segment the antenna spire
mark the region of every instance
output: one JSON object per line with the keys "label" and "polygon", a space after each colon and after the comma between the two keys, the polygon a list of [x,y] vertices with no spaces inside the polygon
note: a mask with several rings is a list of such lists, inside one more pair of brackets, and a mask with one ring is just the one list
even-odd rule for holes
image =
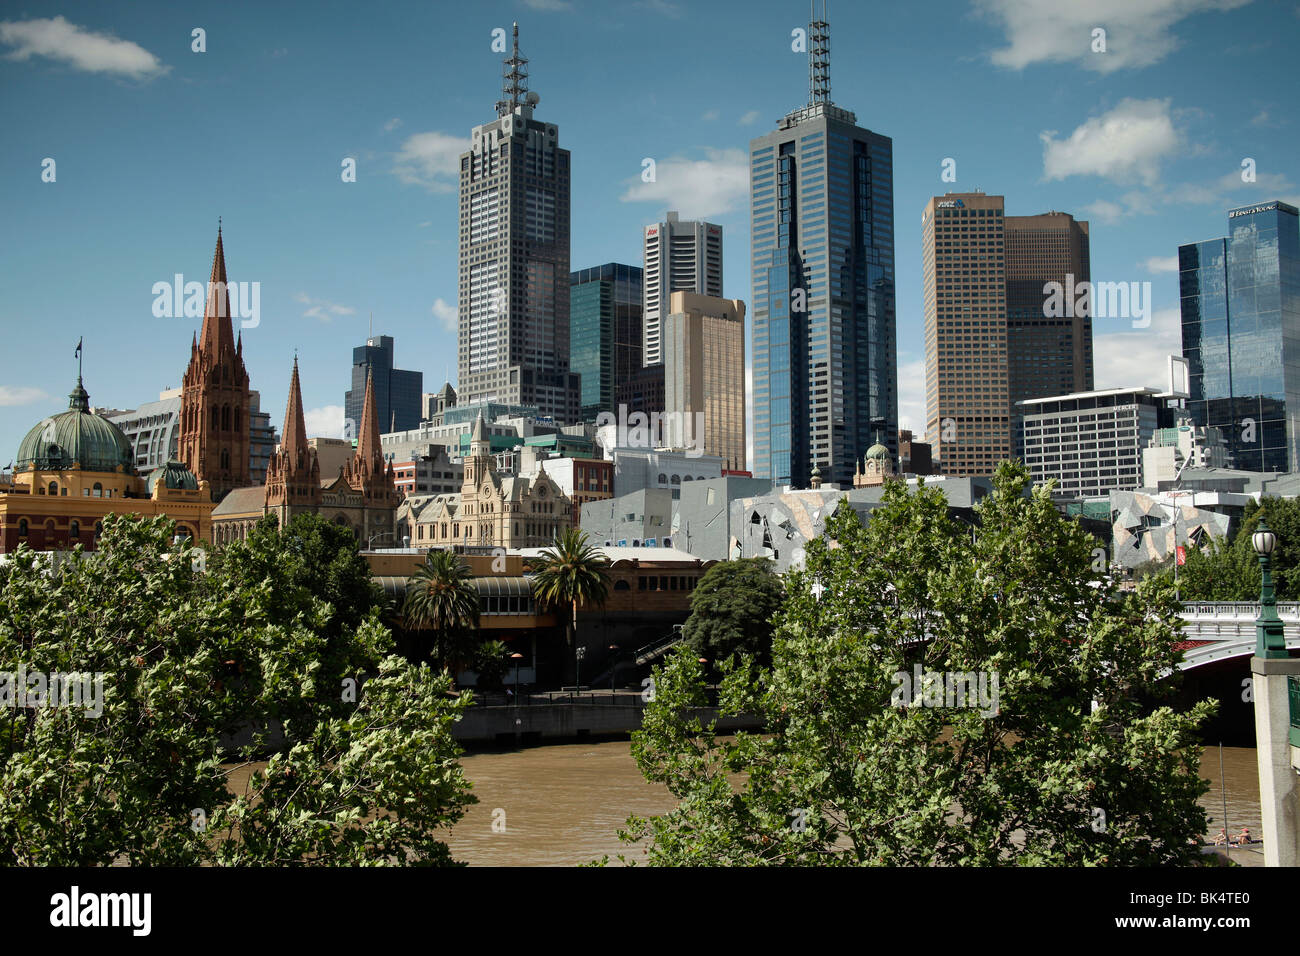
{"label": "antenna spire", "polygon": [[528,60],[520,55],[518,40],[518,23],[513,22],[513,49],[511,57],[504,61],[503,74],[503,99],[496,104],[499,116],[509,116],[516,107],[525,102],[528,91],[528,74],[526,68]]}
{"label": "antenna spire", "polygon": [[810,79],[809,106],[830,103],[829,58],[829,26],[826,20],[825,0],[823,0],[821,19],[816,19],[815,0],[810,0],[810,19],[808,41]]}

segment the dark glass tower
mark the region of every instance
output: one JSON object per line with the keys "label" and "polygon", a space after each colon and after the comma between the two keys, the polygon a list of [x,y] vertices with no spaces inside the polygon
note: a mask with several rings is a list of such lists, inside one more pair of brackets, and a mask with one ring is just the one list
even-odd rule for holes
{"label": "dark glass tower", "polygon": [[1295,207],[1275,201],[1229,210],[1229,237],[1179,246],[1180,290],[1183,354],[1189,361],[1191,399],[1187,403],[1195,424],[1220,427],[1233,455],[1235,468],[1258,471],[1289,471],[1299,466],[1297,417],[1300,413],[1300,218]]}
{"label": "dark glass tower", "polygon": [[365,345],[353,349],[351,389],[345,393],[345,419],[350,425],[346,433],[349,438],[359,435],[365,395],[367,374],[374,374],[374,391],[381,432],[399,431],[417,428],[421,418],[423,372],[394,369],[394,339],[389,336],[370,337]]}
{"label": "dark glass tower", "polygon": [[830,102],[828,71],[828,24],[820,19],[809,26],[810,103],[786,115],[775,131],[750,142],[754,442],[754,476],[807,488],[815,464],[826,483],[851,482],[857,460],[877,441],[886,445],[896,464],[898,435],[891,139],[856,125],[856,116]]}
{"label": "dark glass tower", "polygon": [[616,412],[615,391],[620,383],[626,383],[642,365],[642,268],[616,263],[608,264],[571,273],[570,310],[570,369],[581,376],[581,413],[584,421],[594,421],[603,410]]}

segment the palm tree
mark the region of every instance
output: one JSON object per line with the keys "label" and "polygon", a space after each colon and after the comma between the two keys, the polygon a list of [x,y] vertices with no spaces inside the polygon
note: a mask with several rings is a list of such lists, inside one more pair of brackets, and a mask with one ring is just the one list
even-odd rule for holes
{"label": "palm tree", "polygon": [[445,668],[450,666],[454,676],[476,647],[479,612],[478,592],[472,583],[472,571],[457,555],[448,550],[431,550],[423,563],[408,580],[402,615],[405,625],[417,629],[431,629],[433,633],[429,648],[431,660],[440,660]]}
{"label": "palm tree", "polygon": [[610,579],[606,570],[610,562],[587,543],[589,535],[575,528],[569,528],[555,538],[551,546],[533,564],[532,590],[543,608],[566,608],[566,642],[573,647],[579,605],[603,605],[610,586]]}

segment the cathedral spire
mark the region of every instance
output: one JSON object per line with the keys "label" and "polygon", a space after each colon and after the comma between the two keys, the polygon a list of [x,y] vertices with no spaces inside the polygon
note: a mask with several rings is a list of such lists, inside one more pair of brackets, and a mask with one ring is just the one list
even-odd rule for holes
{"label": "cathedral spire", "polygon": [[227,276],[221,229],[219,224],[218,233],[209,283],[201,340],[203,350],[216,360],[226,345],[233,350],[235,346],[227,284]]}
{"label": "cathedral spire", "polygon": [[365,462],[382,470],[382,456],[377,406],[374,398],[373,373],[368,370],[366,389],[356,455],[358,462]]}
{"label": "cathedral spire", "polygon": [[300,386],[297,358],[295,356],[283,432],[283,450],[286,454],[288,461],[297,466],[308,447]]}

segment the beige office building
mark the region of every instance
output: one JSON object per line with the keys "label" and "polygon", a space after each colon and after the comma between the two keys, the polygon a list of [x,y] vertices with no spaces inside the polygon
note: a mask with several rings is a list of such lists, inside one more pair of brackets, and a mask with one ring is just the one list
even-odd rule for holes
{"label": "beige office building", "polygon": [[948,193],[928,201],[923,214],[923,298],[927,388],[927,437],[939,472],[954,477],[991,475],[999,462],[1011,457],[1012,437],[1009,394],[1004,213],[1004,197],[975,193]]}
{"label": "beige office building", "polygon": [[[723,470],[746,471],[745,358],[745,304],[741,301],[688,292],[671,293],[668,314],[663,321],[665,406],[671,421],[689,422],[692,430],[703,414],[703,454],[721,457]],[[671,444],[682,445],[680,438]],[[697,444],[700,436],[692,435]]]}

